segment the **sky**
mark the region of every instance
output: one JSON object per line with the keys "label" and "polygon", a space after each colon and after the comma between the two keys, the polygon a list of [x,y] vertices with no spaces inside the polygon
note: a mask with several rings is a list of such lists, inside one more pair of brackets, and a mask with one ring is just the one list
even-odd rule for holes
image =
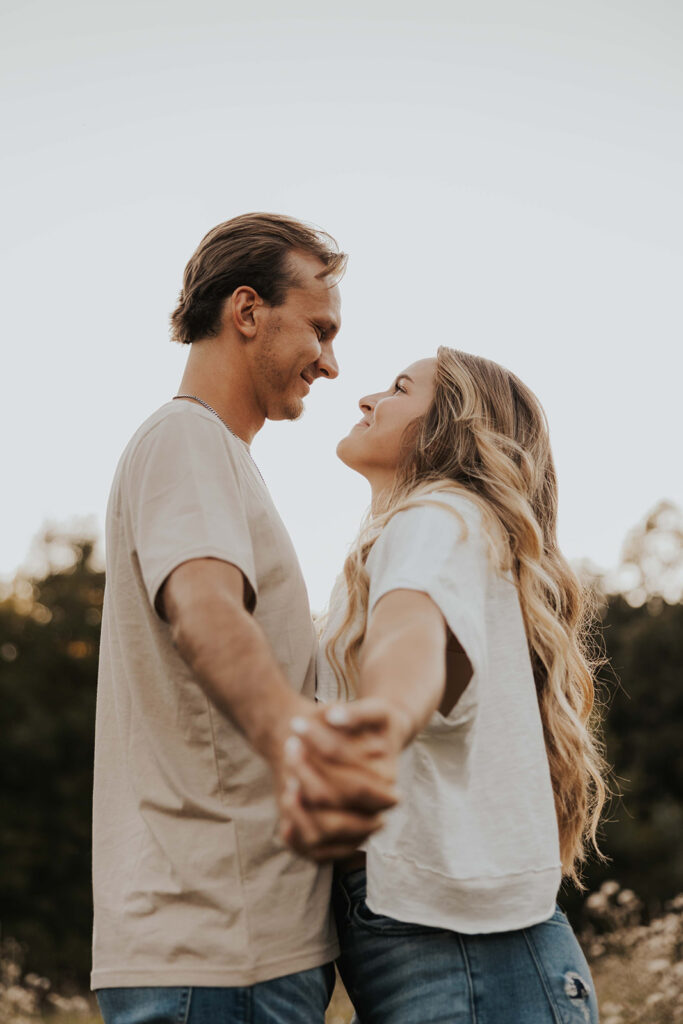
{"label": "sky", "polygon": [[543,0],[320,3],[117,0],[117,4],[5,0],[0,14],[2,153],[0,273],[4,327],[0,427],[3,484],[0,578],[32,563],[32,542],[45,526],[84,522],[102,534],[108,490],[119,455],[138,425],[177,391],[187,351],[169,341],[168,321],[187,261],[205,232],[218,222],[251,210],[279,211],[324,227],[351,257],[342,287],[343,325],[336,346],[341,376],[314,385],[301,421],[266,424],[251,448],[298,550],[314,608],[322,608],[369,499],[367,483],[335,460],[335,445],[356,421],[359,396],[385,388],[402,368],[446,344],[495,359],[512,369],[535,391],[547,411],[560,485],[560,542],[567,556],[613,567],[627,532],[663,497],[682,505],[681,432],[683,229],[683,5],[661,0]]}

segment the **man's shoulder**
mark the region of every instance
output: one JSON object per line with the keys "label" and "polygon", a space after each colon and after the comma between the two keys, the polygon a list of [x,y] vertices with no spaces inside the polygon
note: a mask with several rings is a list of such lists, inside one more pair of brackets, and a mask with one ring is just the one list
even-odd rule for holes
{"label": "man's shoulder", "polygon": [[177,458],[182,458],[183,452],[190,456],[194,445],[206,454],[214,446],[220,450],[221,455],[232,454],[238,459],[243,452],[244,444],[227,429],[214,414],[194,403],[170,400],[152,413],[137,429],[128,442],[122,455],[122,461],[129,461],[139,453],[169,447]]}
{"label": "man's shoulder", "polygon": [[150,475],[182,475],[182,465],[189,462],[197,468],[204,463],[216,468],[223,465],[230,468],[231,473],[240,475],[242,460],[236,444],[230,445],[231,435],[213,415],[200,407],[193,408],[193,403],[169,401],[156,410],[141,423],[127,442],[119,458],[112,485],[113,492],[139,486]]}
{"label": "man's shoulder", "polygon": [[131,436],[123,451],[133,450],[151,433],[161,425],[171,422],[175,414],[175,408],[178,404],[169,401],[149,415],[137,428]]}
{"label": "man's shoulder", "polygon": [[197,428],[202,429],[200,425],[207,424],[210,430],[214,430],[220,435],[222,425],[210,412],[193,403],[170,400],[157,409],[144,420],[131,437],[127,447],[132,448],[136,447],[152,434],[191,432]]}

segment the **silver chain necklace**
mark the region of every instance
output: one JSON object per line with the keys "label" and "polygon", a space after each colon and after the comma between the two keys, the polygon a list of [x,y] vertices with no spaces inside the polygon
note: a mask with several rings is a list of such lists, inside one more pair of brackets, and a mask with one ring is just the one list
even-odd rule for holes
{"label": "silver chain necklace", "polygon": [[[190,399],[197,402],[209,411],[222,423],[232,436],[239,440],[242,444],[246,444],[229,426],[216,410],[205,401],[197,396],[189,395],[174,395],[172,400],[181,399]],[[265,485],[265,481],[249,450],[249,446],[247,444],[247,453]]]}

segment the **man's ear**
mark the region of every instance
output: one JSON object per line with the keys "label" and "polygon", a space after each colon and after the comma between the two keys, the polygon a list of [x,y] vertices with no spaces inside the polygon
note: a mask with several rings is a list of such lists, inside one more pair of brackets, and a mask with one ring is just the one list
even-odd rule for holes
{"label": "man's ear", "polygon": [[223,317],[231,317],[234,327],[245,339],[250,340],[255,336],[258,328],[257,322],[260,310],[265,304],[257,292],[251,286],[240,286],[235,290],[227,301]]}

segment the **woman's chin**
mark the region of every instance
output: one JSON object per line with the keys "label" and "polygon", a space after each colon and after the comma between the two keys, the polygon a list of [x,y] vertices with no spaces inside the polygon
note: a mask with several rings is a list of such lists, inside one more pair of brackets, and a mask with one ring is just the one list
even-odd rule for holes
{"label": "woman's chin", "polygon": [[357,462],[354,456],[353,446],[353,441],[348,434],[338,442],[336,449],[336,456],[346,465],[352,469],[357,470]]}

